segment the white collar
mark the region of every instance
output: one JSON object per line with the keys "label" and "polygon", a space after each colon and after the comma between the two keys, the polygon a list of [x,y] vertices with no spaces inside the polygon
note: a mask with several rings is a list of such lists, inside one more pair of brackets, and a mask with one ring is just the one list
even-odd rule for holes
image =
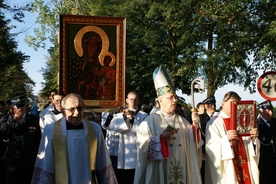
{"label": "white collar", "polygon": [[231,118],[229,116],[222,111],[220,111],[219,113],[219,117],[220,116],[223,118]]}

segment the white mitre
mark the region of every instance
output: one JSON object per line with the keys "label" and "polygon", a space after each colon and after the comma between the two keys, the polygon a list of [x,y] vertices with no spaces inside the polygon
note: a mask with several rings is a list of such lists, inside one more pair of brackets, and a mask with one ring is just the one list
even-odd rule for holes
{"label": "white mitre", "polygon": [[158,97],[167,93],[171,92],[175,92],[175,88],[171,77],[168,71],[162,66],[160,66],[155,69],[153,73],[153,79],[156,91]]}

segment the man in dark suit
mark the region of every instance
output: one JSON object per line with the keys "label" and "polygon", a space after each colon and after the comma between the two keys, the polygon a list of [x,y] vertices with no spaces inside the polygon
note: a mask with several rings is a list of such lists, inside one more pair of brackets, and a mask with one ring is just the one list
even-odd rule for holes
{"label": "man in dark suit", "polygon": [[276,182],[276,147],[275,149],[276,143],[275,145],[276,139],[276,120],[273,116],[273,107],[270,100],[267,100],[257,105],[259,112],[259,116],[257,119],[257,127],[259,132],[259,136],[258,137],[261,143],[260,150],[259,170],[260,172],[260,184],[275,184]]}
{"label": "man in dark suit", "polygon": [[11,113],[1,118],[0,123],[0,133],[3,139],[7,144],[7,149],[5,152],[5,157],[6,169],[7,175],[3,183],[10,184],[20,183],[21,184],[30,184],[31,182],[35,161],[41,137],[41,133],[39,125],[39,121],[38,117],[27,113],[28,105],[26,95],[21,95],[11,99],[8,103],[11,108]]}
{"label": "man in dark suit", "polygon": [[205,108],[205,112],[204,113],[199,115],[200,121],[200,127],[202,140],[204,141],[204,145],[202,145],[202,159],[203,157],[201,171],[202,183],[204,184],[205,182],[205,131],[207,123],[211,118],[218,114],[218,112],[216,112],[216,100],[214,96],[209,96],[209,97],[202,101],[202,104],[203,102]]}

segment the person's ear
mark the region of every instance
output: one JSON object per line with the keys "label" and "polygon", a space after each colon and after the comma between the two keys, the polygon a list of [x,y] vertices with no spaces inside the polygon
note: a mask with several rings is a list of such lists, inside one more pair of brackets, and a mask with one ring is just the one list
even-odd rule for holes
{"label": "person's ear", "polygon": [[159,106],[162,101],[162,98],[158,98],[157,102],[159,103]]}
{"label": "person's ear", "polygon": [[225,101],[222,101],[222,103],[221,107],[223,107],[225,103]]}

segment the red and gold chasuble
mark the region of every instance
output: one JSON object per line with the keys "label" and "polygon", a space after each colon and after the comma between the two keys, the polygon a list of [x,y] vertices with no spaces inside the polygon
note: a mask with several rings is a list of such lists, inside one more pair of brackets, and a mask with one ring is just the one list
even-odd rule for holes
{"label": "red and gold chasuble", "polygon": [[[233,161],[235,171],[237,179],[239,184],[250,184],[252,183],[251,180],[248,165],[248,161],[246,151],[243,142],[242,137],[239,136],[238,139],[234,140],[232,140],[232,144],[234,152],[234,156]],[[223,118],[225,125],[227,130],[231,130],[230,122],[230,118]]]}

